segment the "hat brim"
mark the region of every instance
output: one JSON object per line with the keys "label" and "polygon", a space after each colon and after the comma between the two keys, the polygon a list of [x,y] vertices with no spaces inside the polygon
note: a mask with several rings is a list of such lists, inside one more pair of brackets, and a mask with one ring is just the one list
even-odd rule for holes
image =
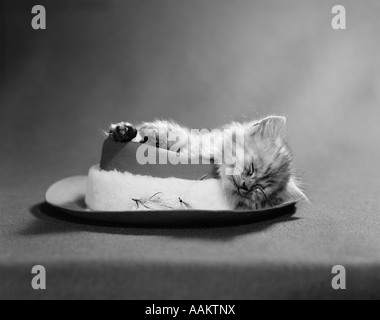
{"label": "hat brim", "polygon": [[262,210],[251,211],[245,210],[228,210],[222,211],[200,210],[181,210],[159,211],[149,211],[139,212],[135,211],[113,212],[108,212],[92,211],[87,208],[85,201],[87,182],[87,176],[76,176],[59,181],[50,187],[46,194],[46,202],[50,205],[67,214],[85,220],[95,222],[102,222],[106,224],[114,224],[119,226],[154,227],[181,227],[185,228],[192,227],[217,227],[248,224],[260,222],[294,214],[296,210],[295,206],[298,201],[295,201],[271,208]]}

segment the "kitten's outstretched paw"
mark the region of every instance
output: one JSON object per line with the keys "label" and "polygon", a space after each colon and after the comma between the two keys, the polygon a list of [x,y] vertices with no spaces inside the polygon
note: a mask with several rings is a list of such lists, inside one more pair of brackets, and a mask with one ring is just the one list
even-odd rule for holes
{"label": "kitten's outstretched paw", "polygon": [[109,129],[109,137],[115,141],[120,142],[129,142],[133,140],[137,135],[137,129],[133,127],[130,123],[124,122],[122,122],[118,124],[112,124]]}

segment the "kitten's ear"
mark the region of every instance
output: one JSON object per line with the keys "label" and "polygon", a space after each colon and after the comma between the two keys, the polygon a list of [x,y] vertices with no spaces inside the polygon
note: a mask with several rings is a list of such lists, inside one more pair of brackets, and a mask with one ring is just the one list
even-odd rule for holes
{"label": "kitten's ear", "polygon": [[273,138],[284,137],[286,134],[286,124],[287,120],[286,117],[275,116],[271,116],[264,119],[259,122],[254,126],[258,128],[256,132],[260,133],[263,137],[268,138]]}

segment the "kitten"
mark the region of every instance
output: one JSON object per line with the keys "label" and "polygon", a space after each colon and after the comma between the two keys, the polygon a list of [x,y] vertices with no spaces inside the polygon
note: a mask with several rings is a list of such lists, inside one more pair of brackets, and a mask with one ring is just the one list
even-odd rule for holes
{"label": "kitten", "polygon": [[[224,127],[219,131],[195,133],[172,122],[166,121],[146,122],[137,127],[137,140],[162,148],[177,152],[189,157],[201,155],[202,157],[214,159],[226,196],[235,209],[250,210],[267,208],[306,198],[299,186],[293,167],[293,156],[285,140],[286,136],[286,118],[272,116],[262,120],[245,123],[233,123]],[[241,169],[238,173],[230,175],[231,166],[233,162]],[[226,144],[223,133],[234,138],[232,142]],[[237,139],[237,132],[243,132],[244,139]]]}

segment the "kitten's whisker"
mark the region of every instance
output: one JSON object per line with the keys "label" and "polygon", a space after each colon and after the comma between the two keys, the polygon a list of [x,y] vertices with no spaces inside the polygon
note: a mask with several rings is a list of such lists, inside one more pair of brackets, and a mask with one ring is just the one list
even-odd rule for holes
{"label": "kitten's whisker", "polygon": [[103,129],[99,128],[99,131],[101,135],[107,138],[108,136],[109,138],[110,133]]}

